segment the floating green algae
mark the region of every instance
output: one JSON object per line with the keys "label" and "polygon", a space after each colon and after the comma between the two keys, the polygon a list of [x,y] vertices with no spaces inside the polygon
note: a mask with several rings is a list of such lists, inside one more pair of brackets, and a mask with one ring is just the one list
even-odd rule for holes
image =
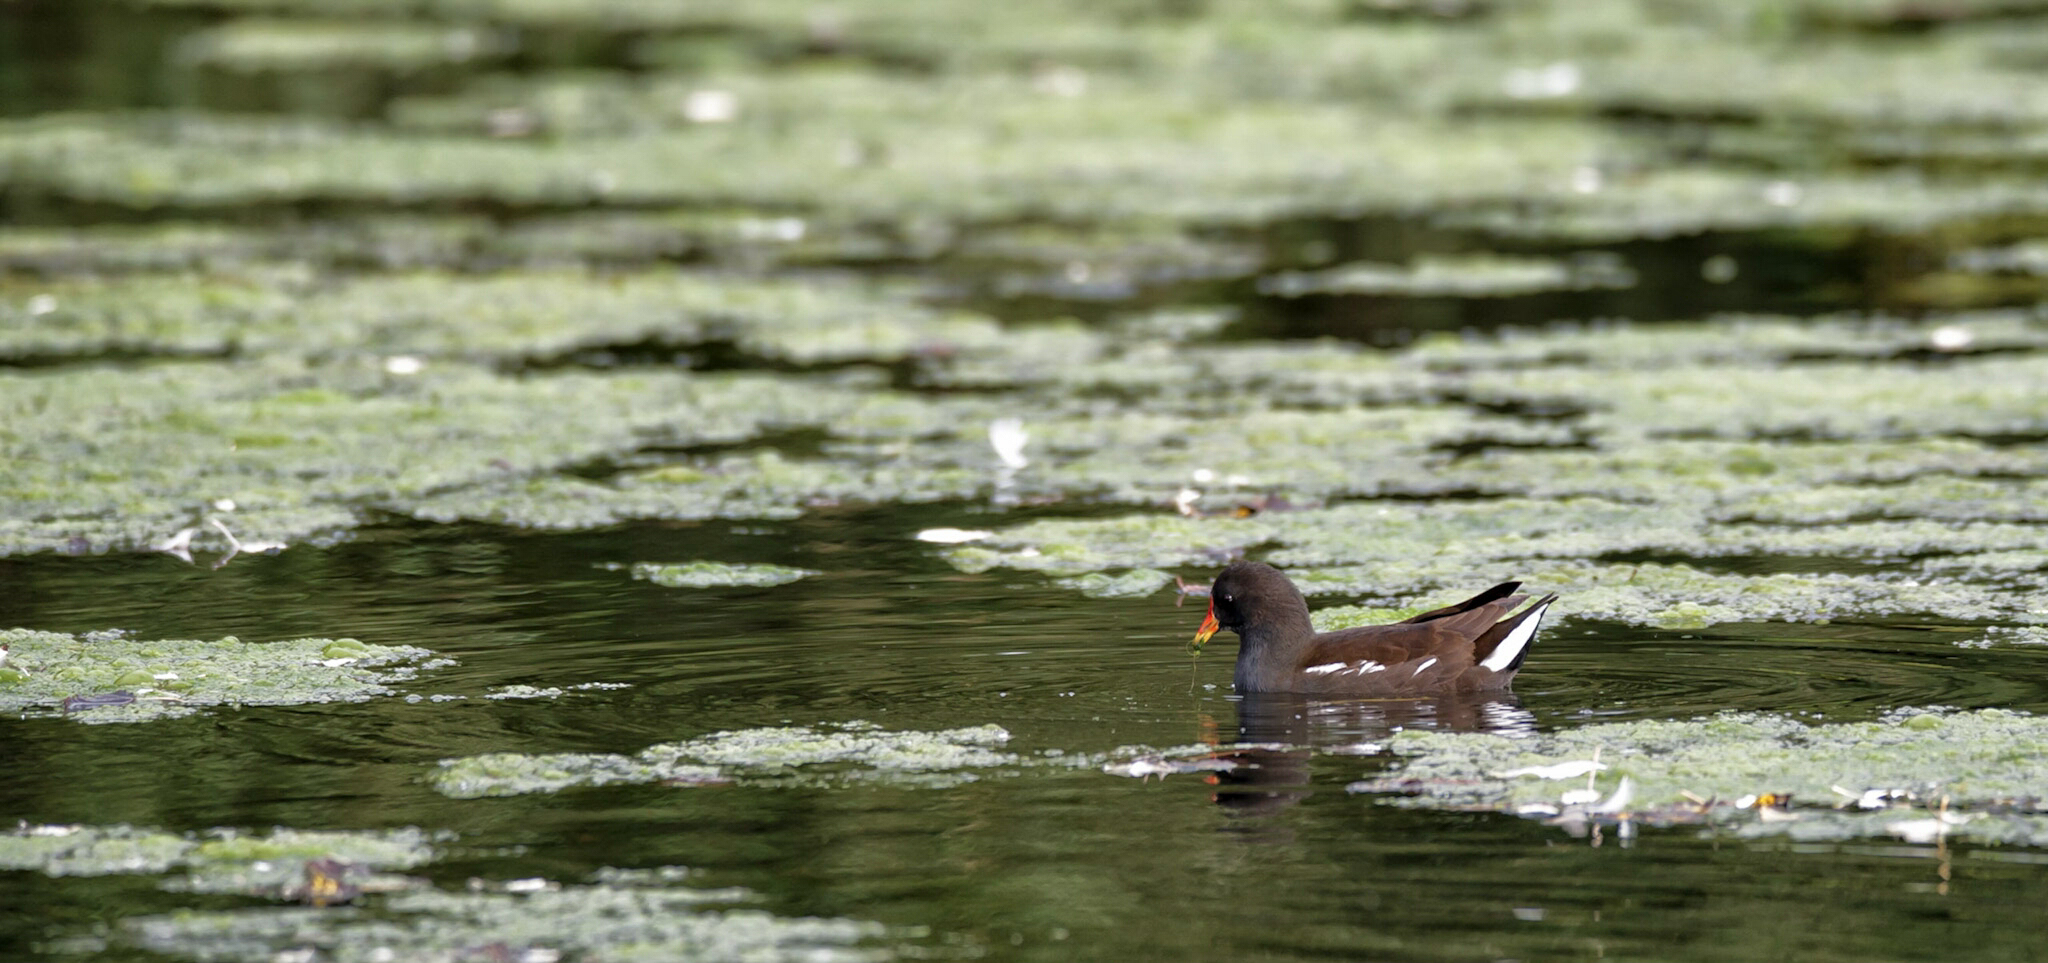
{"label": "floating green algae", "polygon": [[[62,711],[81,722],[135,722],[188,715],[210,707],[364,701],[393,693],[393,684],[412,679],[434,654],[420,647],[374,645],[351,639],[304,639],[254,644],[229,637],[214,641],[133,639],[116,632],[78,636],[21,629],[0,630],[0,644],[9,645],[6,676],[0,676],[0,709],[49,715]],[[131,692],[133,699],[112,707],[64,710],[65,699],[117,691]]]}
{"label": "floating green algae", "polygon": [[119,825],[102,827],[24,824],[0,836],[0,867],[12,870],[32,870],[52,877],[105,875],[115,873],[161,873],[182,862],[198,845],[192,838]]}
{"label": "floating green algae", "polygon": [[[1967,712],[1903,711],[1876,722],[1811,724],[1776,714],[1726,713],[1711,718],[1598,724],[1519,738],[1418,730],[1398,732],[1385,745],[1397,760],[1388,772],[1353,786],[1352,790],[1404,794],[1389,799],[1404,804],[1554,815],[1574,804],[1563,794],[1585,787],[1591,770],[1593,798],[1610,798],[1627,781],[1619,804],[1603,813],[1634,812],[1645,818],[1705,817],[1746,834],[1790,834],[1818,838],[1885,832],[1912,837],[1919,822],[1940,808],[1965,818],[1943,823],[1942,834],[2038,845],[2048,821],[2034,813],[2048,790],[2034,761],[2048,748],[2048,720],[1996,708]],[[1766,816],[1734,804],[1764,794],[1790,794],[1792,818]],[[1886,819],[1843,819],[1827,811],[1847,806],[1891,809]],[[1537,771],[1552,768],[1566,776],[1547,778]]]}
{"label": "floating green algae", "polygon": [[1056,584],[1092,598],[1136,598],[1150,596],[1173,581],[1169,573],[1156,569],[1134,569],[1117,574],[1094,572],[1075,577],[1056,580]]}
{"label": "floating green algae", "polygon": [[89,355],[112,350],[174,354],[338,355],[418,356],[426,360],[517,361],[646,343],[676,349],[723,342],[757,357],[808,364],[860,360],[891,361],[924,353],[993,348],[1002,333],[992,320],[968,313],[939,310],[917,303],[906,289],[821,279],[768,281],[709,273],[662,272],[600,273],[576,269],[536,270],[484,277],[425,271],[370,276],[326,285],[311,284],[302,272],[256,272],[228,278],[182,275],[0,283],[1,356]]}
{"label": "floating green algae", "polygon": [[22,825],[0,836],[0,867],[40,872],[49,876],[183,873],[164,879],[164,888],[184,892],[269,894],[278,897],[301,880],[306,861],[333,859],[372,871],[404,870],[430,861],[443,838],[416,828],[369,831],[317,831],[278,827],[260,834],[222,827],[201,833],[175,834],[122,825]]}
{"label": "floating green algae", "polygon": [[1010,738],[1006,730],[994,725],[927,732],[889,731],[861,721],[828,725],[723,731],[681,742],[656,744],[632,756],[589,753],[526,754],[495,753],[444,760],[426,781],[447,796],[469,798],[559,791],[568,787],[663,782],[685,785],[735,781],[773,785],[878,781],[894,785],[943,786],[976,780],[975,771],[1018,764],[1018,757],[997,749]]}
{"label": "floating green algae", "polygon": [[[279,63],[287,52],[308,75],[358,62],[396,71],[479,58],[550,64],[553,37],[633,38],[630,77],[524,68],[515,75],[471,76],[401,100],[382,126],[264,137],[191,115],[141,134],[71,119],[24,125],[8,164],[31,194],[136,205],[367,200],[389,205],[474,202],[569,206],[740,204],[868,217],[943,237],[962,222],[1118,220],[1255,221],[1285,214],[1438,211],[1534,233],[1569,233],[1594,223],[1625,239],[1733,225],[1839,223],[1915,226],[1946,217],[2041,208],[2022,161],[2044,114],[2019,38],[1940,15],[1940,27],[1874,39],[1859,32],[1914,16],[1831,4],[1600,4],[1467,7],[1457,16],[1394,16],[1339,4],[1217,5],[1160,16],[1065,3],[1000,11],[949,2],[906,11],[854,5],[823,18],[799,3],[727,7],[559,3],[365,4],[368,24],[334,25],[330,8],[279,0],[226,14],[185,56],[230,65]],[[1895,165],[1968,157],[2004,176],[1940,177]],[[1273,143],[1316,144],[1315,151],[1266,150]]]}
{"label": "floating green algae", "polygon": [[1760,493],[1724,506],[1721,511],[1726,517],[1766,522],[1808,524],[1844,522],[1855,518],[1935,519],[1959,522],[2017,521],[2034,523],[2048,521],[2048,481],[2037,479],[1964,478],[1949,476],[1923,476],[1888,485],[1821,485]]}
{"label": "floating green algae", "polygon": [[1311,272],[1283,272],[1261,279],[1260,291],[1288,298],[1314,294],[1348,294],[1423,297],[1506,297],[1550,291],[1627,288],[1634,285],[1634,273],[1615,258],[1586,256],[1571,260],[1486,256],[1422,257],[1409,266],[1359,262]]}
{"label": "floating green algae", "polygon": [[566,690],[559,687],[537,687],[519,684],[500,687],[484,695],[485,699],[506,700],[552,698],[562,695]]}
{"label": "floating green algae", "polygon": [[578,786],[599,786],[617,783],[636,784],[673,780],[686,784],[717,781],[723,777],[717,768],[691,763],[660,762],[644,757],[628,757],[614,754],[566,753],[532,755],[513,753],[491,753],[442,761],[440,768],[428,776],[428,783],[440,792],[458,799],[554,792]]}
{"label": "floating green algae", "polygon": [[[1329,610],[1329,627],[1371,622],[1386,604],[1407,606],[1423,594],[1450,603],[1500,580],[1519,579],[1536,591],[1562,593],[1558,613],[1660,627],[1697,627],[1714,623],[1932,614],[1961,619],[2039,620],[2044,614],[2021,587],[2042,584],[2036,531],[2028,526],[1931,520],[1796,526],[1727,525],[1703,504],[1647,504],[1596,498],[1503,498],[1422,503],[1350,502],[1326,507],[1200,518],[1162,513],[1083,519],[1045,519],[995,531],[986,538],[940,551],[955,566],[973,572],[999,566],[1069,576],[1104,573],[1134,564],[1187,571],[1201,582],[1233,554],[1252,553],[1287,569],[1307,594],[1366,596],[1379,603],[1359,612]],[[1669,561],[1617,561],[1614,557],[1649,555],[1706,559],[1731,556],[1818,560],[1798,572],[1746,574]],[[1999,570],[1996,581],[1974,578],[1990,567]],[[1875,563],[1895,563],[1898,571],[1871,571]]]}
{"label": "floating green algae", "polygon": [[1435,334],[1420,338],[1406,353],[1434,370],[1547,366],[1654,369],[1708,365],[1765,365],[1819,359],[1884,359],[1920,352],[1964,353],[2039,349],[2048,345],[2048,328],[2032,310],[1956,312],[1916,321],[1881,315],[1826,315],[1802,319],[1758,314],[1719,314],[1706,320],[1650,324],[1613,320],[1568,323],[1541,329],[1509,327],[1486,339]]}
{"label": "floating green algae", "polygon": [[290,543],[358,525],[366,511],[440,492],[516,478],[654,442],[738,441],[784,421],[816,418],[852,403],[855,393],[835,385],[758,376],[642,372],[604,376],[574,372],[512,377],[467,364],[410,361],[402,366],[372,359],[320,364],[271,358],[239,365],[165,364],[134,371],[17,372],[0,376],[0,451],[10,456],[0,463],[0,551],[143,549],[193,526],[225,498],[235,512],[227,524],[245,541]]}
{"label": "floating green algae", "polygon": [[927,452],[938,463],[921,465],[883,458],[826,460],[787,458],[774,448],[710,457],[664,468],[622,474],[602,483],[570,478],[547,478],[485,485],[434,495],[407,504],[406,514],[435,521],[478,520],[549,529],[588,529],[635,519],[793,518],[809,509],[847,503],[916,502],[973,497],[994,484],[990,469],[961,463],[992,462],[985,446],[946,445],[944,452]]}
{"label": "floating green algae", "polygon": [[626,568],[634,579],[648,581],[668,588],[749,587],[769,587],[790,583],[818,573],[812,570],[760,563],[743,564],[698,561],[683,563],[634,563],[628,567],[613,563],[610,568]]}
{"label": "floating green algae", "polygon": [[563,885],[539,879],[492,885],[475,880],[468,892],[441,892],[397,873],[429,863],[452,837],[409,827],[372,831],[318,831],[279,827],[263,833],[224,828],[180,835],[127,826],[23,825],[0,834],[0,867],[58,877],[159,874],[163,889],[183,893],[237,894],[287,902],[306,899],[305,878],[311,861],[346,870],[357,903],[373,909],[272,907],[225,910],[190,909],[123,920],[120,937],[159,954],[221,960],[272,960],[311,941],[330,947],[336,960],[453,959],[491,945],[603,953],[610,959],[865,960],[879,958],[872,941],[887,934],[880,925],[841,919],[787,919],[731,905],[754,899],[748,891],[687,886],[690,873],[681,867],[598,871],[587,885]]}
{"label": "floating green algae", "polygon": [[[1562,331],[1421,347],[1392,357],[1327,344],[1220,347],[1171,343],[1137,328],[1107,333],[1066,325],[1004,331],[981,319],[952,334],[943,315],[897,305],[895,293],[834,307],[826,286],[781,296],[723,281],[624,278],[611,288],[583,275],[565,274],[515,280],[457,281],[437,275],[357,282],[307,308],[351,320],[331,328],[341,359],[169,365],[118,376],[135,412],[92,407],[115,375],[97,372],[23,374],[0,382],[15,411],[72,416],[19,420],[14,445],[46,455],[8,462],[16,503],[0,539],[9,550],[146,548],[191,527],[211,545],[205,507],[226,498],[237,507],[224,521],[246,541],[276,545],[349,530],[369,510],[567,530],[642,518],[787,517],[825,505],[962,499],[1100,499],[1163,506],[1194,490],[1193,509],[1224,513],[1273,493],[1298,504],[1337,497],[1466,494],[1587,495],[1670,506],[1711,523],[1737,516],[1749,499],[1819,486],[2040,472],[2038,452],[1976,441],[2048,430],[2030,392],[2041,363],[2013,350],[2040,336],[2022,319],[2002,314],[1925,324],[1824,322],[1822,335],[1760,320],[1713,338],[1705,329]],[[679,347],[716,340],[723,310],[743,340],[831,328],[859,336],[863,359],[917,358],[918,382],[1003,390],[967,395],[881,390],[871,373],[695,375],[672,371],[565,372],[510,378],[474,363],[484,357],[593,350],[604,338],[677,337]],[[635,460],[641,446],[729,443],[797,427],[824,433],[820,449],[786,455],[775,449]],[[221,318],[254,317],[247,338],[296,314],[292,293],[246,287],[225,289]],[[1029,468],[1000,475],[983,426],[1027,411]],[[1950,327],[2001,351],[1893,372],[1891,356],[1957,337]],[[108,292],[25,293],[20,308],[68,319]],[[597,479],[559,474],[561,468],[604,457],[655,465]],[[140,287],[135,305],[83,325],[99,345],[149,301]],[[225,321],[200,338],[167,337],[167,350],[225,351]],[[572,301],[598,320],[580,336],[556,322]],[[1729,554],[1704,538],[1660,546],[1679,553]],[[207,316],[214,297],[189,294],[173,314]],[[147,463],[148,472],[94,472],[92,460]],[[867,317],[890,317],[891,337],[860,336]],[[1114,389],[1133,401],[1108,406],[1090,393]],[[468,317],[495,337],[469,341]],[[786,329],[762,320],[794,312]],[[574,409],[576,422],[539,416]]]}
{"label": "floating green algae", "polygon": [[243,18],[191,35],[182,41],[179,52],[182,62],[242,73],[269,70],[302,71],[354,67],[406,72],[437,65],[465,63],[497,53],[504,41],[487,31],[464,27],[401,23],[329,22]]}
{"label": "floating green algae", "polygon": [[455,960],[477,956],[528,959],[701,960],[833,963],[886,960],[891,954],[875,943],[890,931],[877,923],[840,918],[784,918],[762,910],[732,907],[752,897],[744,890],[694,888],[683,883],[689,874],[678,867],[656,870],[600,871],[589,884],[562,884],[539,878],[478,886],[470,892],[417,889],[377,897],[374,914],[347,909],[279,908],[248,910],[191,910],[124,921],[124,935],[142,948],[169,956],[261,963],[310,944],[326,948],[325,957],[340,963],[369,963],[386,960]]}
{"label": "floating green algae", "polygon": [[[1043,215],[1078,220],[1108,216],[1245,221],[1335,205],[1394,207],[1565,183],[1576,162],[1606,139],[1577,121],[1503,121],[1519,140],[1513,150],[1460,124],[1388,115],[1379,138],[1357,138],[1355,108],[1316,102],[1255,101],[1225,113],[1198,92],[1104,84],[1079,104],[1035,89],[1028,78],[993,75],[950,85],[843,70],[765,74],[710,86],[728,120],[690,123],[692,110],[666,110],[679,126],[554,140],[405,135],[387,130],[190,115],[157,124],[101,118],[44,118],[0,124],[0,157],[27,192],[136,208],[175,208],[319,201],[376,205],[434,205],[467,199],[517,206],[744,204],[771,209],[820,208],[836,217],[984,222]],[[892,110],[825,111],[823,105],[863,97],[889,103]],[[1321,143],[1314,154],[1259,149],[1265,143]],[[1064,174],[1054,191],[1044,181],[1050,168]],[[786,125],[792,104],[809,123]],[[1363,179],[1342,172],[1370,168],[1379,175]],[[888,150],[870,156],[864,145],[882,143]]]}
{"label": "floating green algae", "polygon": [[991,767],[1010,763],[1014,757],[994,749],[1009,741],[1009,732],[994,724],[929,732],[890,732],[872,724],[855,721],[825,728],[795,727],[724,731],[678,743],[668,743],[650,747],[647,753],[693,757],[712,764],[761,770],[817,765],[852,763],[883,770],[917,771]]}

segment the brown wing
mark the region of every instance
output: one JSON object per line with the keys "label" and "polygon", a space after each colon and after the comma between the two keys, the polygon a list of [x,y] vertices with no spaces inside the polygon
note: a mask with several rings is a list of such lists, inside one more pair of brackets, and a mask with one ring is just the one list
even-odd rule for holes
{"label": "brown wing", "polygon": [[1393,625],[1364,627],[1327,634],[1319,638],[1305,651],[1298,669],[1312,672],[1314,667],[1339,663],[1354,665],[1364,660],[1389,668],[1432,657],[1468,665],[1472,662],[1471,637],[1447,630],[1443,625],[1398,623]]}
{"label": "brown wing", "polygon": [[1512,595],[1521,583],[1517,582],[1507,582],[1500,584],[1465,601],[1441,608],[1422,613],[1405,620],[1404,623],[1422,623],[1465,613]]}
{"label": "brown wing", "polygon": [[[1429,677],[1456,676],[1485,655],[1476,651],[1476,644],[1487,637],[1505,635],[1494,627],[1527,596],[1512,594],[1520,583],[1505,583],[1463,602],[1419,615],[1399,623],[1336,631],[1319,636],[1305,651],[1296,669],[1310,675],[1364,675],[1387,671],[1405,679],[1424,671],[1415,665],[1430,659],[1438,660],[1426,667]],[[1488,651],[1499,642],[1498,636],[1489,640]],[[1318,667],[1345,666],[1318,672]],[[1369,664],[1363,672],[1357,667]]]}

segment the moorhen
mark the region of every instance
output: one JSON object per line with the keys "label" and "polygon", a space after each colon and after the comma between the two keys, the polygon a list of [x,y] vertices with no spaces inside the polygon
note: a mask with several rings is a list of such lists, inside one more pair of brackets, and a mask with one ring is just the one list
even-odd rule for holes
{"label": "moorhen", "polygon": [[1528,597],[1514,593],[1520,582],[1502,583],[1466,601],[1417,615],[1399,623],[1317,633],[1311,624],[1307,604],[1295,585],[1280,571],[1264,563],[1239,560],[1226,567],[1213,584],[1208,614],[1191,644],[1197,649],[1221,628],[1230,628],[1242,638],[1233,680],[1239,693],[1293,692],[1325,696],[1375,698],[1506,689],[1525,658],[1544,613],[1558,596],[1548,595],[1512,617],[1506,616]]}

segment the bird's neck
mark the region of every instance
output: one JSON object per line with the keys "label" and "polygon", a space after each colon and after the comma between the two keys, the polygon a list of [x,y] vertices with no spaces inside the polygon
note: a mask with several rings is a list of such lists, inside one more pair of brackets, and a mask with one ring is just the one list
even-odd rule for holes
{"label": "bird's neck", "polygon": [[1281,679],[1292,672],[1316,634],[1309,617],[1306,605],[1297,595],[1292,604],[1257,613],[1260,617],[1248,619],[1240,634],[1240,648],[1235,671],[1235,684],[1239,692],[1265,691],[1272,686],[1260,684],[1262,680]]}

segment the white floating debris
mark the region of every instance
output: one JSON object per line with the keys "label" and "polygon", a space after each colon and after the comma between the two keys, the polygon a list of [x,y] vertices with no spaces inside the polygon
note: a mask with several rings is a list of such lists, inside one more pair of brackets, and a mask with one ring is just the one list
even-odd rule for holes
{"label": "white floating debris", "polygon": [[917,541],[942,544],[958,544],[990,538],[996,533],[986,530],[969,530],[951,527],[939,527],[919,531],[915,536]]}
{"label": "white floating debris", "polygon": [[1597,802],[1600,798],[1600,793],[1595,789],[1574,789],[1566,791],[1560,795],[1560,803],[1565,806],[1582,806]]}
{"label": "white floating debris", "polygon": [[775,218],[755,218],[738,222],[737,230],[742,238],[751,241],[793,242],[802,240],[807,235],[807,223],[800,217],[779,217]]}
{"label": "white floating debris", "polygon": [[58,307],[58,302],[54,295],[44,293],[31,296],[27,302],[27,312],[33,316],[42,316],[55,312]]}
{"label": "white floating debris", "polygon": [[1177,771],[1177,767],[1156,756],[1143,756],[1124,763],[1106,763],[1103,767],[1103,771],[1108,774],[1147,779],[1154,775],[1163,777]]}
{"label": "white floating debris", "polygon": [[1951,324],[1937,327],[1929,333],[1929,343],[1934,350],[1945,352],[1954,352],[1968,349],[1975,342],[1975,333],[1965,326]]}
{"label": "white floating debris", "polygon": [[1570,186],[1573,192],[1581,194],[1593,194],[1601,190],[1604,182],[1603,176],[1599,168],[1589,165],[1582,165],[1573,170],[1570,177]]}
{"label": "white floating debris", "polygon": [[149,546],[151,550],[172,555],[189,564],[193,561],[190,551],[191,540],[196,532],[196,528],[185,528],[172,535],[154,542]]}
{"label": "white floating debris", "polygon": [[1060,97],[1075,98],[1084,95],[1088,88],[1088,74],[1080,68],[1069,65],[1059,65],[1038,71],[1033,77],[1032,86],[1040,92]]}
{"label": "white floating debris", "polygon": [[1004,466],[1011,469],[1020,469],[1028,465],[1028,459],[1022,454],[1028,441],[1028,435],[1021,420],[1014,418],[1003,418],[991,422],[988,427],[989,443]]}
{"label": "white floating debris", "polygon": [[222,534],[229,542],[230,550],[213,564],[215,569],[221,568],[238,555],[244,553],[274,554],[288,547],[287,543],[280,541],[251,540],[246,542],[239,539],[218,518],[209,518],[208,523]]}
{"label": "white floating debris", "polygon": [[1503,77],[1502,90],[1510,98],[1526,100],[1551,99],[1567,96],[1578,91],[1582,84],[1582,72],[1578,66],[1569,62],[1558,62],[1535,68],[1520,68],[1508,71]]}
{"label": "white floating debris", "polygon": [[322,660],[319,664],[325,667],[339,667],[348,665],[358,661],[357,657],[341,657]]}
{"label": "white floating debris", "polygon": [[1763,192],[1764,199],[1775,206],[1790,207],[1799,203],[1803,196],[1803,192],[1799,185],[1790,181],[1778,180],[1765,185]]}
{"label": "white floating debris", "polygon": [[404,376],[417,374],[423,370],[425,363],[423,359],[417,356],[409,355],[395,355],[384,359],[383,368],[388,374]]}
{"label": "white floating debris", "polygon": [[215,510],[225,512],[231,512],[236,509],[237,504],[233,498],[222,497],[215,500],[210,504]]}
{"label": "white floating debris", "polygon": [[1206,468],[1196,468],[1191,473],[1191,478],[1194,483],[1199,484],[1208,484],[1214,481],[1216,477],[1216,473],[1212,469]]}
{"label": "white floating debris", "polygon": [[1175,496],[1173,501],[1177,511],[1182,515],[1191,517],[1197,514],[1197,504],[1201,497],[1201,493],[1193,488],[1183,488]]}
{"label": "white floating debris", "polygon": [[504,891],[510,893],[528,893],[548,891],[558,888],[554,882],[545,878],[534,877],[507,881],[503,886]]}
{"label": "white floating debris", "polygon": [[1865,790],[1859,793],[1836,785],[1829,788],[1844,800],[1836,808],[1852,805],[1859,809],[1868,810],[1891,808],[1911,802],[1915,795],[1908,789],[1888,789],[1881,788]]}
{"label": "white floating debris", "polygon": [[1945,812],[1928,818],[1887,822],[1885,826],[1886,831],[1914,844],[1932,844],[1947,834],[1950,827],[1962,825],[1975,817]]}
{"label": "white floating debris", "polygon": [[735,120],[739,112],[739,101],[737,95],[730,91],[713,89],[692,90],[686,97],[683,104],[683,116],[694,123],[723,123]]}
{"label": "white floating debris", "polygon": [[1551,765],[1523,767],[1494,774],[1500,778],[1513,778],[1532,775],[1547,780],[1567,779],[1605,770],[1610,767],[1594,760],[1572,760]]}
{"label": "white floating debris", "polygon": [[538,113],[525,108],[495,108],[485,115],[486,134],[498,138],[523,137],[533,135],[541,127]]}
{"label": "white floating debris", "polygon": [[1620,812],[1625,809],[1632,800],[1635,788],[1632,778],[1624,776],[1619,785],[1606,801],[1593,808],[1593,812],[1608,814]]}
{"label": "white floating debris", "polygon": [[1378,755],[1385,751],[1385,744],[1376,742],[1359,742],[1335,746],[1330,749],[1331,752],[1340,754],[1365,756]]}

